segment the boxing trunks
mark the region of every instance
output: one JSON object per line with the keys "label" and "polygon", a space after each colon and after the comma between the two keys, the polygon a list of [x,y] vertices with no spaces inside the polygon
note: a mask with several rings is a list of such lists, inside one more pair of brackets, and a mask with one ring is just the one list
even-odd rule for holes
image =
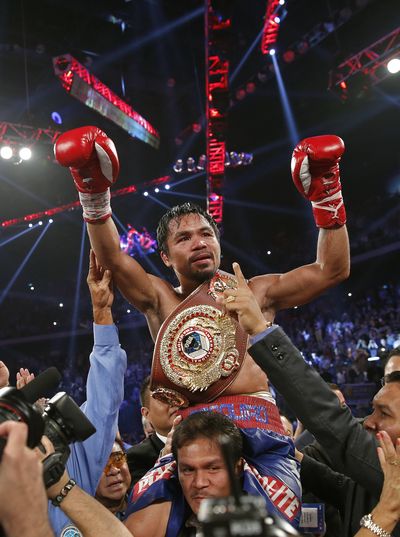
{"label": "boxing trunks", "polygon": [[[294,456],[294,446],[292,440],[285,435],[277,407],[271,400],[249,395],[237,395],[219,398],[211,403],[195,405],[181,411],[183,417],[197,411],[213,411],[222,413],[231,419],[240,428],[243,438],[243,454],[244,464],[241,482],[243,493],[261,496],[265,499],[267,510],[272,514],[283,518],[294,526],[298,526],[301,508],[301,489],[298,464]],[[179,482],[176,462],[171,454],[158,460],[156,464],[135,486],[128,501],[127,516],[156,502],[165,501],[173,502],[167,528],[166,537],[177,537],[191,512],[185,501]]]}
{"label": "boxing trunks", "polygon": [[181,302],[162,324],[157,337],[153,356],[150,388],[153,396],[175,406],[184,407],[190,404],[208,402],[221,395],[236,377],[243,363],[247,348],[248,336],[236,321],[222,312],[215,298],[229,288],[238,288],[235,277],[219,270],[212,279],[203,283]]}

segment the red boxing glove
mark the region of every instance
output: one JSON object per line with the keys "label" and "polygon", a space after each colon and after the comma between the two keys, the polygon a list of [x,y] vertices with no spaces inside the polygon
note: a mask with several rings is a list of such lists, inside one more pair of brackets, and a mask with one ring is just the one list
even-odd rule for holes
{"label": "red boxing glove", "polygon": [[84,220],[91,222],[108,218],[111,214],[109,187],[116,181],[119,171],[119,161],[115,146],[105,133],[96,127],[88,126],[66,131],[58,139],[54,147],[55,157],[61,166],[69,167],[78,191],[83,210]]}
{"label": "red boxing glove", "polygon": [[316,225],[323,228],[330,228],[344,225],[346,221],[346,213],[342,197],[339,167],[339,163],[345,149],[343,140],[335,135],[324,135],[304,139],[294,148],[291,165],[292,176],[295,186],[304,197],[311,201]]}

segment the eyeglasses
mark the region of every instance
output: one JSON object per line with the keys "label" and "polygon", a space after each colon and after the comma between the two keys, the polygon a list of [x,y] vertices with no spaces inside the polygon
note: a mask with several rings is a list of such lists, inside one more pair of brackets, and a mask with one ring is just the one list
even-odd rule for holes
{"label": "eyeglasses", "polygon": [[107,474],[110,472],[112,466],[113,467],[120,469],[127,461],[127,457],[125,452],[119,451],[115,451],[117,452],[112,452],[109,457],[108,461],[104,469],[104,473]]}

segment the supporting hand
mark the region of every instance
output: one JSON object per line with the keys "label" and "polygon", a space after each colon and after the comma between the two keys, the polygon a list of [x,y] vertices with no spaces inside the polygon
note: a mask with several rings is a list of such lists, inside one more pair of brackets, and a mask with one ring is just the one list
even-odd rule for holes
{"label": "supporting hand", "polygon": [[229,315],[237,320],[242,328],[251,336],[262,332],[267,328],[268,324],[253,293],[249,287],[238,263],[233,263],[233,268],[237,281],[237,289],[228,289],[224,291],[223,297],[219,298],[218,302],[223,305],[225,310]]}

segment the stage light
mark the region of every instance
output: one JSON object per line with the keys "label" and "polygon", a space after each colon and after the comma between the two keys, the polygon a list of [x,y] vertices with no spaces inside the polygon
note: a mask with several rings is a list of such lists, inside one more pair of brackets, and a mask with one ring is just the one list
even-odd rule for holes
{"label": "stage light", "polygon": [[349,297],[353,296],[352,295],[352,293],[350,292],[346,295]]}
{"label": "stage light", "polygon": [[53,321],[53,326],[57,326],[58,323],[55,321]]}
{"label": "stage light", "polygon": [[54,220],[53,219],[49,219],[49,221],[48,221],[50,224],[53,223]]}
{"label": "stage light", "polygon": [[148,197],[149,194],[148,191],[144,191],[143,194],[143,196]]}
{"label": "stage light", "polygon": [[196,169],[196,165],[195,160],[193,157],[189,157],[187,160],[187,171],[190,172],[194,172]]}
{"label": "stage light", "polygon": [[30,148],[26,147],[22,147],[19,151],[19,155],[20,159],[26,161],[26,160],[30,160],[32,156],[32,152]]}
{"label": "stage light", "polygon": [[157,186],[154,190],[155,193],[159,193],[159,191],[160,191],[158,187]]}
{"label": "stage light", "polygon": [[64,305],[61,301],[59,304],[60,309],[61,307],[62,309]]}
{"label": "stage light", "polygon": [[271,255],[272,252],[269,250],[267,251],[267,255]]}
{"label": "stage light", "polygon": [[13,156],[13,151],[11,147],[9,146],[2,146],[0,150],[0,155],[3,159],[8,160]]}
{"label": "stage light", "polygon": [[344,90],[348,89],[347,88],[347,85],[345,81],[341,81],[343,82],[340,82],[339,86]]}
{"label": "stage light", "polygon": [[171,188],[169,184],[166,184],[164,188],[166,189],[164,190],[169,190]]}
{"label": "stage light", "polygon": [[282,5],[286,4],[285,3],[285,0],[279,0],[279,4]]}
{"label": "stage light", "polygon": [[55,123],[59,125],[63,124],[62,123],[62,119],[61,115],[57,112],[52,112],[51,117],[51,118],[53,121]]}
{"label": "stage light", "polygon": [[175,163],[173,167],[173,170],[177,173],[181,173],[183,170],[183,161],[182,159],[178,159]]}
{"label": "stage light", "polygon": [[29,223],[28,227],[31,228],[33,227],[33,224],[31,223]]}
{"label": "stage light", "polygon": [[200,155],[197,166],[197,170],[201,171],[205,170],[207,159],[206,160],[206,155],[202,154],[204,155]]}
{"label": "stage light", "polygon": [[246,85],[246,92],[249,93],[254,93],[256,87],[254,82],[248,82]]}
{"label": "stage light", "polygon": [[39,226],[42,226],[43,224],[42,220],[41,222],[40,220],[38,223]]}
{"label": "stage light", "polygon": [[281,20],[280,17],[276,16],[274,19],[274,21],[276,24],[280,24]]}
{"label": "stage light", "polygon": [[395,74],[399,72],[400,70],[400,58],[392,58],[387,64],[387,69],[391,74]]}
{"label": "stage light", "polygon": [[270,49],[269,53],[272,57],[273,56],[276,54],[276,50],[272,48],[273,49]]}
{"label": "stage light", "polygon": [[132,310],[128,309],[126,311],[128,314],[132,312],[130,311]]}

